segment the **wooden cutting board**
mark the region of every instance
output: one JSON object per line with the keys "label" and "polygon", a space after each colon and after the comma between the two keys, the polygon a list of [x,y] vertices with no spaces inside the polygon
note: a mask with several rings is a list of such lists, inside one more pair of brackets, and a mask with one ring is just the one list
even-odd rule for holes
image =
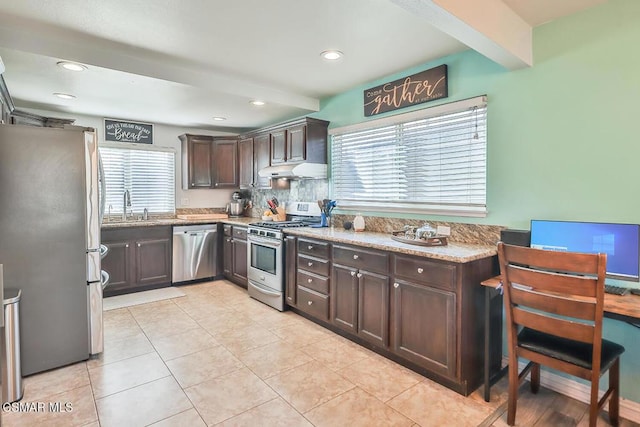
{"label": "wooden cutting board", "polygon": [[227,214],[217,214],[213,213],[211,214],[179,214],[175,216],[179,219],[192,220],[206,220],[221,219],[225,219],[229,218]]}

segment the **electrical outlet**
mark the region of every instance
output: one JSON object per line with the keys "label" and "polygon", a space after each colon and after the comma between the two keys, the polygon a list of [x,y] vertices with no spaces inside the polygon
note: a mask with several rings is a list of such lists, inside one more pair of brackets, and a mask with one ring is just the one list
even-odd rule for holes
{"label": "electrical outlet", "polygon": [[446,226],[437,226],[436,233],[437,235],[444,236],[450,236],[450,227]]}
{"label": "electrical outlet", "polygon": [[181,198],[181,206],[188,206],[190,201],[189,202],[189,198],[185,197]]}

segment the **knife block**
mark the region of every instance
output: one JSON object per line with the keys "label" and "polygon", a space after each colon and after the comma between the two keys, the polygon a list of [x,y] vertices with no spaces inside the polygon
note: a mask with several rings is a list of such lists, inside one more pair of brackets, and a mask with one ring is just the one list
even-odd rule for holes
{"label": "knife block", "polygon": [[275,209],[277,210],[276,221],[286,221],[286,215],[285,210],[284,208],[279,206]]}

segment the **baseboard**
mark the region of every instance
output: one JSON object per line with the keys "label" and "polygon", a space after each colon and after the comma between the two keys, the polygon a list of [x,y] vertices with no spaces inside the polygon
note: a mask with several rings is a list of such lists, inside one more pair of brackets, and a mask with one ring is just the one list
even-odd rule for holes
{"label": "baseboard", "polygon": [[[590,399],[590,386],[580,383],[570,378],[564,377],[549,371],[542,369],[540,381],[542,386],[566,396],[588,404]],[[640,403],[620,397],[620,416],[625,419],[636,423],[640,423]],[[519,369],[522,370],[526,366],[526,362],[519,362]],[[508,363],[507,357],[503,357],[503,366]],[[600,398],[604,393],[601,389]]]}

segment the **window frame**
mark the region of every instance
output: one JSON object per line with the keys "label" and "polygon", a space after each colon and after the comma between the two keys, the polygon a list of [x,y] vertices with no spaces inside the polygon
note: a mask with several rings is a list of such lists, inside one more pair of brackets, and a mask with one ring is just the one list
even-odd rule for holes
{"label": "window frame", "polygon": [[[170,186],[173,194],[173,205],[171,210],[162,212],[151,210],[149,210],[149,213],[155,215],[175,214],[176,196],[177,198],[176,184],[177,180],[176,176],[177,166],[177,150],[172,147],[166,147],[147,144],[108,142],[99,142],[98,149],[104,148],[113,149],[155,152],[161,152],[173,154],[173,161],[172,182]],[[122,211],[123,203],[118,204],[112,204],[111,215],[122,215]],[[136,206],[132,204],[132,208],[140,210],[140,214],[146,206]],[[109,206],[108,201],[106,206]],[[107,215],[108,211],[104,213]]]}
{"label": "window frame", "polygon": [[328,130],[331,141],[330,151],[331,161],[329,184],[330,193],[337,201],[340,209],[346,211],[365,211],[458,216],[467,217],[487,217],[487,199],[488,127],[488,114],[484,117],[486,128],[484,154],[484,204],[472,203],[457,204],[451,203],[434,203],[421,201],[415,202],[398,200],[394,201],[370,201],[343,199],[337,196],[333,175],[334,171],[334,136],[377,129],[455,113],[471,110],[475,108],[487,108],[487,96],[484,95],[413,111],[394,115]]}

